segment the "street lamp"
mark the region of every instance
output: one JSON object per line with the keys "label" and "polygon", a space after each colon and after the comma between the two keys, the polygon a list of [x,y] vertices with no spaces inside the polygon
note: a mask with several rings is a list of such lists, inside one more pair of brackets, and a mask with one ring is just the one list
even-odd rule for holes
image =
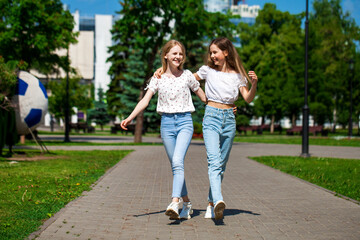
{"label": "street lamp", "polygon": [[306,11],[305,32],[305,72],[304,93],[304,97],[303,118],[303,122],[302,127],[303,125],[302,138],[302,151],[301,156],[304,157],[308,157],[310,156],[309,151],[309,138],[308,134],[309,124],[309,117],[308,96],[308,27],[309,23],[308,16],[308,0],[306,0]]}
{"label": "street lamp", "polygon": [[349,68],[350,72],[349,83],[350,101],[350,110],[349,115],[348,132],[348,137],[351,138],[352,136],[352,128],[353,124],[352,119],[352,110],[353,106],[352,97],[352,79],[354,75],[354,61],[355,60],[351,59],[349,61]]}
{"label": "street lamp", "polygon": [[70,142],[69,133],[70,131],[69,126],[70,128],[69,119],[70,114],[69,107],[69,70],[70,66],[69,55],[69,46],[67,49],[67,58],[66,75],[66,89],[65,109],[65,135],[64,142]]}

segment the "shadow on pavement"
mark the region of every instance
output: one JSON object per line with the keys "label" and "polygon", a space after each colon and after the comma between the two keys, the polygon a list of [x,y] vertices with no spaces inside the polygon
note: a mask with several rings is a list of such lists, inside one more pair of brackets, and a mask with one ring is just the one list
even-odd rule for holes
{"label": "shadow on pavement", "polygon": [[[241,214],[247,214],[256,215],[256,216],[261,214],[255,213],[254,213],[251,211],[242,210],[236,209],[225,209],[224,212],[224,218],[227,216],[229,216]],[[222,219],[218,220],[212,219],[215,225],[220,225],[218,226],[225,225],[227,225],[224,223],[224,219]]]}
{"label": "shadow on pavement", "polygon": [[162,211],[147,213],[137,215],[133,215],[133,217],[139,217],[151,215],[156,214],[165,213],[165,210],[162,210]]}
{"label": "shadow on pavement", "polygon": [[242,214],[246,214],[257,215],[255,216],[261,215],[257,213],[253,213],[252,211],[241,210],[237,209],[225,209],[224,212],[224,216],[228,216]]}

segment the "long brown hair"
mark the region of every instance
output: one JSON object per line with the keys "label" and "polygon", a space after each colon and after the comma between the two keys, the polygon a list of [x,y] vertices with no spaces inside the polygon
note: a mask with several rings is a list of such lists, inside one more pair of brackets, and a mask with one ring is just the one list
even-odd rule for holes
{"label": "long brown hair", "polygon": [[180,70],[182,70],[183,65],[186,59],[186,53],[184,45],[180,42],[176,40],[170,40],[164,45],[161,51],[162,70],[163,73],[165,73],[167,69],[167,59],[165,59],[165,56],[171,49],[172,48],[177,45],[180,47],[183,53],[183,58],[178,68]]}
{"label": "long brown hair", "polygon": [[210,47],[211,45],[215,44],[220,50],[229,52],[228,53],[226,57],[226,63],[228,67],[232,68],[235,72],[239,73],[249,80],[249,78],[244,68],[241,60],[236,49],[230,40],[224,37],[218,37],[220,38],[213,39],[209,45],[208,49],[207,64],[210,68],[216,69],[216,66],[211,58]]}

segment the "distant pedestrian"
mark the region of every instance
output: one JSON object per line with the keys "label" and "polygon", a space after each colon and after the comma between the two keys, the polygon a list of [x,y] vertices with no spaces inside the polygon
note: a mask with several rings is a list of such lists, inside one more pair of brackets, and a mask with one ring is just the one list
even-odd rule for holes
{"label": "distant pedestrian", "polygon": [[[183,44],[175,40],[171,40],[163,46],[161,57],[163,74],[160,79],[153,77],[147,87],[147,91],[144,97],[139,102],[129,117],[121,122],[121,127],[126,130],[127,125],[142,111],[147,107],[153,95],[158,92],[157,112],[161,115],[161,137],[165,147],[166,152],[170,161],[173,175],[173,179],[172,200],[164,213],[172,219],[191,219],[192,207],[188,194],[184,174],[184,159],[193,135],[193,125],[191,113],[195,111],[191,96],[190,89],[204,102],[206,102],[204,91],[200,88],[200,84],[189,70],[184,70],[183,65],[186,58]],[[182,211],[179,215],[179,209],[181,197],[183,201]]]}

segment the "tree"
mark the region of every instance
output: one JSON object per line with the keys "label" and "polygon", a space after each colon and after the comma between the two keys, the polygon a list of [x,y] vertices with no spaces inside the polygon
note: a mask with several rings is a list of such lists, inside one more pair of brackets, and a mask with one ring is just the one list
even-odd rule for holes
{"label": "tree", "polygon": [[271,132],[273,132],[275,122],[286,116],[294,121],[301,111],[301,97],[302,93],[301,82],[303,78],[303,66],[301,22],[301,15],[291,15],[290,13],[277,10],[275,4],[265,4],[264,8],[260,11],[258,16],[254,25],[250,26],[244,23],[239,23],[239,29],[242,48],[238,49],[241,56],[247,69],[254,69],[260,77],[257,96],[255,100],[255,112],[262,117],[267,117],[271,119]]}
{"label": "tree", "polygon": [[26,61],[28,69],[36,69],[45,74],[55,71],[55,66],[65,67],[66,59],[58,56],[55,51],[62,48],[65,49],[71,43],[75,43],[77,34],[73,32],[74,22],[73,18],[69,11],[64,11],[61,0],[2,0],[0,4],[0,53],[7,61],[11,60]]}
{"label": "tree", "polygon": [[104,100],[104,96],[103,89],[101,88],[99,88],[98,93],[98,100],[96,101],[94,101],[94,108],[87,111],[88,115],[88,120],[91,121],[91,120],[95,122],[97,124],[101,126],[101,130],[103,130],[103,125],[107,124],[108,123],[110,119],[108,114],[107,111],[107,105]]}
{"label": "tree", "polygon": [[17,143],[19,139],[17,133],[15,122],[15,113],[10,101],[12,97],[15,93],[15,89],[17,80],[16,75],[16,68],[23,69],[25,64],[16,62],[15,61],[11,62],[5,63],[4,58],[0,56],[0,157],[5,144],[9,146],[11,152],[11,147]]}
{"label": "tree", "polygon": [[[82,85],[78,82],[80,82],[80,77],[69,78],[69,105],[71,114],[74,114],[73,107],[76,107],[81,110],[85,111],[90,108],[91,108],[92,104],[92,99],[89,98],[89,94],[90,86],[86,85]],[[53,113],[56,119],[65,119],[64,113],[65,113],[64,106],[64,100],[66,96],[66,80],[61,80],[60,82],[54,81],[49,82],[49,87],[51,91],[51,95],[48,99],[49,103],[49,112]]]}
{"label": "tree", "polygon": [[348,67],[350,58],[355,59],[356,50],[355,49],[355,42],[360,40],[360,31],[354,20],[350,18],[349,13],[343,13],[340,0],[315,0],[313,3],[314,12],[310,17],[309,35],[311,44],[309,48],[309,91],[310,113],[314,116],[315,120],[318,124],[322,124],[326,121],[333,122],[333,130],[334,132],[337,122],[346,126],[349,115],[349,91],[348,80],[351,74]]}
{"label": "tree", "polygon": [[[124,94],[125,88],[136,87],[139,94],[136,102],[140,100],[144,95],[147,82],[153,74],[155,68],[159,67],[154,64],[160,49],[166,40],[170,38],[175,38],[183,42],[187,47],[200,40],[205,40],[204,37],[212,38],[218,35],[225,35],[232,33],[233,27],[229,20],[230,16],[225,15],[218,13],[209,13],[205,11],[202,0],[179,1],[171,0],[170,1],[160,0],[145,1],[139,0],[124,0],[122,3],[122,9],[120,13],[123,17],[117,21],[112,29],[113,39],[117,44],[109,48],[112,55],[108,60],[113,63],[109,72],[112,76],[112,80],[108,94],[109,105],[112,113],[117,113],[122,106],[126,108],[130,105],[127,101],[116,104],[112,104],[120,99],[118,94]],[[138,79],[133,82],[126,77],[126,74],[131,74],[130,64],[129,60],[132,53],[138,56],[140,66],[143,70],[141,75],[137,74]],[[135,137],[134,142],[141,142],[141,133],[143,128],[144,116],[143,112],[136,117]]]}

